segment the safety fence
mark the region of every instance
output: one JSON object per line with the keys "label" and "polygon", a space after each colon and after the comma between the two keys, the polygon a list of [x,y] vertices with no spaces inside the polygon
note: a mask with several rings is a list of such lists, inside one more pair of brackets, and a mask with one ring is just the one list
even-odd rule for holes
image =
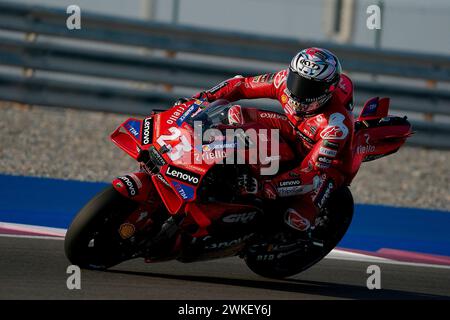
{"label": "safety fence", "polygon": [[[21,5],[10,2],[0,2],[0,68],[0,100],[13,101],[28,104],[147,115],[153,108],[168,108],[183,91],[192,93],[210,87],[223,80],[239,74],[246,76],[275,71],[278,65],[286,65],[294,54],[301,48],[312,46],[327,47],[339,56],[346,72],[355,76],[355,105],[360,106],[371,96],[390,96],[393,113],[406,113],[414,115],[411,121],[417,133],[409,143],[430,147],[450,149],[450,123],[447,118],[450,114],[450,91],[446,89],[450,82],[450,56],[418,54],[394,50],[383,50],[347,45],[315,42],[296,39],[264,36],[121,18],[83,12],[81,30],[69,30],[66,25],[67,14],[64,10],[39,6]],[[275,108],[274,104],[262,104],[266,108]]]}

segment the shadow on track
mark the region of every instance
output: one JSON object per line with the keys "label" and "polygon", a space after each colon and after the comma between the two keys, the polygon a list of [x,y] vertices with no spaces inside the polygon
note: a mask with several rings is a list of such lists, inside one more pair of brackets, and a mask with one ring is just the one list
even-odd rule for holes
{"label": "shadow on track", "polygon": [[306,294],[327,296],[336,298],[355,299],[362,299],[366,300],[371,299],[408,300],[439,299],[449,300],[450,297],[438,295],[409,292],[397,290],[384,289],[376,290],[370,290],[363,286],[359,286],[315,281],[291,279],[281,280],[271,280],[263,278],[259,280],[234,279],[208,276],[176,275],[158,273],[118,270],[108,270],[103,272],[161,278],[165,279],[189,281],[219,284],[224,285],[288,292]]}

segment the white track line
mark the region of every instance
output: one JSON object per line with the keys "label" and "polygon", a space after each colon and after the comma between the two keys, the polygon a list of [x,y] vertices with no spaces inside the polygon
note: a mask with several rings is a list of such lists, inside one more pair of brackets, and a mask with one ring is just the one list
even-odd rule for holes
{"label": "white track line", "polygon": [[23,235],[5,234],[0,234],[0,237],[13,238],[35,239],[50,240],[57,240],[61,241],[64,240],[64,237],[43,236],[37,235]]}
{"label": "white track line", "polygon": [[394,260],[375,256],[373,256],[361,253],[352,252],[344,250],[337,249],[333,249],[325,258],[329,259],[342,260],[356,261],[367,262],[371,262],[388,263],[392,261]]}
{"label": "white track line", "polygon": [[[324,258],[326,259],[347,261],[351,261],[371,263],[378,263],[396,265],[416,267],[437,268],[450,270],[450,266],[434,264],[421,263],[398,261],[390,259],[353,252],[338,249],[334,249]],[[32,239],[52,240],[56,240],[60,241],[64,240],[66,229],[37,226],[21,224],[8,223],[0,222],[0,226],[6,229],[15,230],[23,232],[43,232],[43,235],[26,235],[4,234],[0,234],[0,237]],[[50,233],[53,236],[49,236]]]}
{"label": "white track line", "polygon": [[12,223],[0,222],[0,229],[6,229],[10,231],[21,232],[26,232],[39,233],[43,235],[44,236],[49,236],[64,237],[66,232],[66,229],[41,226],[22,224]]}
{"label": "white track line", "polygon": [[435,264],[421,263],[401,261],[363,254],[345,251],[344,250],[334,249],[324,258],[327,259],[342,260],[363,262],[378,263],[396,265],[415,267],[437,268],[442,269],[446,269],[450,270],[450,266],[444,265]]}

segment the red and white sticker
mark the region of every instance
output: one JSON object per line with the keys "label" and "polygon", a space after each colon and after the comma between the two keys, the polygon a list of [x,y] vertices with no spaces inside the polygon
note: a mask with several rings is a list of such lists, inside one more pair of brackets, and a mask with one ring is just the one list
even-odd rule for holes
{"label": "red and white sticker", "polygon": [[310,221],[302,216],[295,210],[291,208],[290,208],[286,211],[285,218],[285,222],[290,226],[295,229],[300,231],[304,231],[310,228]]}
{"label": "red and white sticker", "polygon": [[275,75],[274,81],[274,85],[277,89],[282,85],[285,80],[287,76],[287,69],[286,69],[279,72]]}
{"label": "red and white sticker", "polygon": [[347,127],[343,122],[345,120],[345,116],[343,114],[339,113],[332,113],[329,119],[328,126],[322,131],[320,135],[322,139],[330,139],[341,140],[346,138],[348,134],[349,131]]}
{"label": "red and white sticker", "polygon": [[228,114],[228,120],[230,124],[244,124],[243,117],[241,106],[237,105],[234,105],[229,109]]}

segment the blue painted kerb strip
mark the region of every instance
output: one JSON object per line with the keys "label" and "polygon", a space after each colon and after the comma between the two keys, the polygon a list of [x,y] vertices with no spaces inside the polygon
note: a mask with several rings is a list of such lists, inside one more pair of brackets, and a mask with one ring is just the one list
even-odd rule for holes
{"label": "blue painted kerb strip", "polygon": [[[371,251],[375,251],[381,248],[389,248],[450,256],[450,212],[410,208],[401,208],[386,206],[358,204],[356,208],[354,219],[347,234],[339,245],[341,247]],[[73,218],[85,203],[108,184],[104,183],[84,182],[68,180],[0,175],[0,221],[64,228],[67,228]]]}

